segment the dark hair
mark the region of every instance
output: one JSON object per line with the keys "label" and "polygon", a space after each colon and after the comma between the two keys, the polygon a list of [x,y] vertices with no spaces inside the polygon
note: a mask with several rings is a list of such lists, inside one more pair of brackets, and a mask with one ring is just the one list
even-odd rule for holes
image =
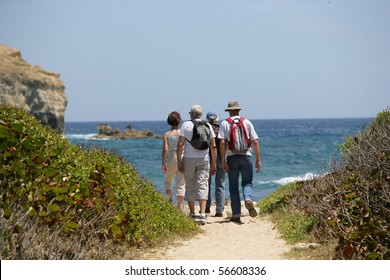
{"label": "dark hair", "polygon": [[167,119],[167,123],[172,126],[178,126],[180,124],[181,120],[181,115],[176,111],[174,111],[169,114]]}

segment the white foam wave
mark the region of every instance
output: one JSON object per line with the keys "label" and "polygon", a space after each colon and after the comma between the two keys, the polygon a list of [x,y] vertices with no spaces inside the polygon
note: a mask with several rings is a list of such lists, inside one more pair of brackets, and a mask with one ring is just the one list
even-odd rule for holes
{"label": "white foam wave", "polygon": [[95,138],[96,134],[66,134],[65,137],[67,139],[72,139],[89,140],[95,140],[98,138]]}
{"label": "white foam wave", "polygon": [[272,183],[280,185],[285,185],[289,183],[299,181],[306,180],[310,180],[314,178],[316,176],[312,173],[306,173],[305,175],[301,176],[296,176],[284,177],[279,179],[267,181],[261,181],[258,183],[263,184],[268,184]]}

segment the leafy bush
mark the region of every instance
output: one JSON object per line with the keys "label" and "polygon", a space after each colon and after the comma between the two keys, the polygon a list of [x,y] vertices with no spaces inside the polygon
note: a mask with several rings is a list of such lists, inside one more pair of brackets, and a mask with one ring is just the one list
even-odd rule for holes
{"label": "leafy bush", "polygon": [[[53,234],[64,237],[76,236],[80,244],[86,244],[92,237],[101,240],[110,240],[116,243],[125,243],[136,246],[154,244],[166,236],[197,232],[197,228],[191,221],[174,208],[148,181],[141,179],[136,170],[117,155],[103,150],[74,146],[53,130],[42,126],[36,119],[22,110],[0,104],[0,198],[1,221],[0,236],[2,258],[29,258],[28,249],[35,239],[31,227],[48,228]],[[41,258],[62,258],[55,254],[43,254]],[[74,252],[68,256],[75,256]]]}
{"label": "leafy bush", "polygon": [[309,231],[311,236],[315,236],[318,242],[325,243],[336,239],[338,243],[333,255],[334,259],[390,259],[390,134],[390,111],[388,109],[380,114],[364,130],[353,137],[347,137],[345,143],[340,146],[341,162],[331,162],[329,169],[324,176],[294,184],[283,186],[258,203],[262,212],[273,213],[272,217],[276,225],[288,242],[295,242],[305,238],[305,234]]}
{"label": "leafy bush", "polygon": [[299,209],[304,209],[319,221],[320,229],[319,234],[323,240],[333,236],[339,240],[334,257],[338,259],[390,259],[390,232],[389,227],[390,217],[390,113],[387,109],[373,120],[367,128],[353,138],[348,138],[345,144],[341,145],[342,159],[340,163],[333,162],[329,174],[320,179],[316,179],[305,182],[293,202]]}

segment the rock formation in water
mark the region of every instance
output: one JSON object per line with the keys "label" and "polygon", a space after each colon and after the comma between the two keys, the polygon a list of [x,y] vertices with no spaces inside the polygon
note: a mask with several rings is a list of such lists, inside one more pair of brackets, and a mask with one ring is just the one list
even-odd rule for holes
{"label": "rock formation in water", "polygon": [[97,138],[102,139],[109,139],[116,140],[120,139],[139,138],[161,138],[164,136],[155,134],[151,131],[146,129],[144,130],[139,130],[133,129],[131,125],[128,125],[122,132],[119,128],[114,129],[108,124],[102,123],[97,127],[98,131],[98,135],[94,136]]}
{"label": "rock formation in water", "polygon": [[48,125],[55,129],[60,133],[64,133],[64,115],[67,102],[64,84],[59,74],[48,72],[38,66],[32,66],[22,59],[19,51],[0,44],[0,103],[13,105],[22,108],[31,113],[44,124]]}

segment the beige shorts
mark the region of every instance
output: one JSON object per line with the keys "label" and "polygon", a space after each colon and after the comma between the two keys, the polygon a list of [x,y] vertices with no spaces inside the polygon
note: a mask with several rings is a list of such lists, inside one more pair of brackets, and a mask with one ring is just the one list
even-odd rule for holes
{"label": "beige shorts", "polygon": [[192,202],[192,201],[207,200],[208,198],[208,189],[209,169],[210,171],[209,162],[209,158],[183,158],[184,176],[186,184],[185,200]]}

